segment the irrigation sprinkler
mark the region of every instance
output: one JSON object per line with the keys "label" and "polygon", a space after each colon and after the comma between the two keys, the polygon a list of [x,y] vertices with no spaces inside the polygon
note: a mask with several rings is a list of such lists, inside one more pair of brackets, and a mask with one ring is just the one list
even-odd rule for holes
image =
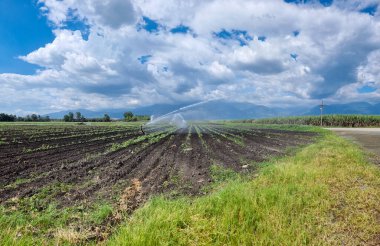
{"label": "irrigation sprinkler", "polygon": [[143,123],[140,127],[140,129],[143,135],[145,135],[145,133],[143,129],[144,124]]}
{"label": "irrigation sprinkler", "polygon": [[320,125],[322,128],[323,124],[323,110],[324,106],[323,99],[320,106],[320,113],[321,111],[320,115],[321,119],[320,117]]}

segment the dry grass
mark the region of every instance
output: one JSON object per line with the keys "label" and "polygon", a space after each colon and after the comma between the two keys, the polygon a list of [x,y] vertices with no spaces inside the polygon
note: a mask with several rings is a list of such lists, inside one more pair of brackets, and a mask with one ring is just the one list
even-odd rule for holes
{"label": "dry grass", "polygon": [[56,242],[56,245],[69,244],[73,244],[73,245],[77,244],[81,242],[88,237],[88,233],[80,231],[77,231],[73,228],[59,228],[61,229],[57,229],[54,234],[54,238]]}

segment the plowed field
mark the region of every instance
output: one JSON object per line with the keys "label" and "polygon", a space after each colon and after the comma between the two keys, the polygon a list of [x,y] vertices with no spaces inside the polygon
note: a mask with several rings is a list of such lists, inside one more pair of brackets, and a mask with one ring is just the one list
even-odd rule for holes
{"label": "plowed field", "polygon": [[76,125],[5,125],[0,127],[0,203],[5,204],[11,199],[29,197],[53,187],[51,199],[61,207],[101,200],[116,201],[129,186],[134,182],[139,184],[138,198],[129,207],[134,208],[153,194],[164,193],[196,195],[204,193],[203,187],[214,181],[211,173],[212,165],[230,169],[239,172],[255,171],[257,164],[272,157],[285,154],[289,148],[310,142],[315,135],[312,133],[254,128],[249,125],[243,125],[202,123],[200,124],[191,124],[185,129],[173,129],[159,130],[143,135],[137,125],[100,126]]}

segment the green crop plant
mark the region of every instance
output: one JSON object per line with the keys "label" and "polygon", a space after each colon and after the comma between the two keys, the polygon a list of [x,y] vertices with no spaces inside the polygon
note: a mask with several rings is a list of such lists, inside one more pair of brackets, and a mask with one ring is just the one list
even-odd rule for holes
{"label": "green crop plant", "polygon": [[[6,189],[13,189],[19,186],[19,185],[27,183],[31,181],[33,179],[18,178],[17,180],[12,183],[5,186],[3,187]],[[1,189],[1,185],[0,187]]]}
{"label": "green crop plant", "polygon": [[191,140],[192,130],[190,130],[194,127],[193,126],[189,126],[187,135],[185,141],[181,144],[181,148],[182,152],[186,152],[191,146]]}
{"label": "green crop plant", "polygon": [[7,142],[6,143],[6,138],[1,138],[0,141],[0,145],[6,144]]}
{"label": "green crop plant", "polygon": [[210,127],[206,129],[207,130],[217,135],[219,135],[226,139],[227,139],[242,147],[246,146],[245,145],[244,141],[243,141],[242,137],[231,134],[226,132],[222,132]]}
{"label": "green crop plant", "polygon": [[173,132],[155,132],[147,135],[143,135],[136,138],[130,139],[122,143],[118,144],[113,144],[109,150],[107,151],[112,152],[117,151],[117,150],[129,147],[130,146],[138,144],[142,142],[147,141],[151,144],[157,142],[163,138],[171,134]]}
{"label": "green crop plant", "polygon": [[194,126],[196,132],[200,140],[203,147],[207,150],[208,150],[208,147],[204,139],[203,140],[203,136],[201,128],[198,126]]}

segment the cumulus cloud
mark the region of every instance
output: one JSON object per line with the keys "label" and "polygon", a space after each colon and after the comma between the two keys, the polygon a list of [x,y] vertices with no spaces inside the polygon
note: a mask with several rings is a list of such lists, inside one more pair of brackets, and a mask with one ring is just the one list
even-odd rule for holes
{"label": "cumulus cloud", "polygon": [[39,0],[38,2],[41,6],[41,11],[47,15],[50,21],[51,21],[58,26],[62,26],[67,21],[74,17],[87,21],[93,25],[107,26],[115,29],[120,28],[122,25],[133,24],[137,21],[137,10],[130,0],[83,0],[79,1],[75,0]]}
{"label": "cumulus cloud", "polygon": [[[323,98],[332,101],[365,100],[367,95],[369,101],[380,100],[378,92],[363,96],[357,89],[370,83],[378,88],[380,79],[380,21],[377,7],[379,2],[375,0],[357,1],[336,0],[330,5],[324,5],[317,1],[310,1],[306,4],[293,3],[277,0],[259,0],[255,1],[237,0],[200,1],[196,0],[39,0],[37,4],[52,24],[55,36],[54,41],[30,53],[20,57],[23,61],[40,66],[34,75],[0,74],[0,82],[4,89],[0,100],[9,111],[24,108],[44,112],[67,108],[87,108],[128,107],[158,103],[185,102],[198,101],[213,98],[223,98],[268,105],[279,105],[312,104]],[[83,30],[70,31],[67,24],[73,20],[80,21],[89,27],[89,38],[84,38]],[[34,103],[22,104],[23,96]],[[159,27],[152,31],[153,26]]]}
{"label": "cumulus cloud", "polygon": [[65,61],[65,56],[83,50],[85,43],[80,32],[75,30],[75,32],[67,30],[57,30],[54,32],[55,36],[55,40],[44,47],[42,47],[37,50],[30,53],[25,56],[19,57],[23,60],[30,63],[42,66],[46,68],[54,68],[59,69]]}

